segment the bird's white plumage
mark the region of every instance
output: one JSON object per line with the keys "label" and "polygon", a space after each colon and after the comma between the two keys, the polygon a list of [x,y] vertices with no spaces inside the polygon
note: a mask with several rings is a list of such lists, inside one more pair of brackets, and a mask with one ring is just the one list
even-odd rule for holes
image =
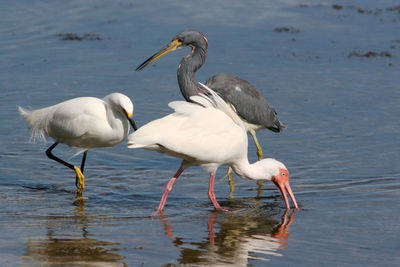
{"label": "bird's white plumage", "polygon": [[[128,137],[128,147],[133,148],[142,148],[159,152],[182,158],[194,165],[202,165],[206,168],[213,168],[215,163],[218,165],[229,164],[239,157],[246,153],[242,150],[247,146],[247,139],[245,130],[234,122],[225,112],[213,106],[218,105],[209,98],[204,96],[193,98],[202,105],[181,101],[171,102],[169,105],[175,112],[160,119],[151,122],[138,129]],[[227,109],[231,108],[223,102]]]}
{"label": "bird's white plumage", "polygon": [[39,138],[44,139],[50,136],[58,142],[84,149],[96,147],[104,147],[116,145],[125,139],[129,131],[129,125],[124,110],[129,113],[133,113],[133,105],[130,99],[125,95],[118,93],[113,93],[101,99],[92,97],[80,97],[68,100],[55,105],[40,109],[29,111],[19,107],[19,111],[21,115],[26,121],[31,132],[31,139]]}
{"label": "bird's white plumage", "polygon": [[183,159],[181,166],[167,184],[159,204],[157,211],[162,212],[169,193],[181,173],[187,168],[194,165],[200,166],[210,173],[208,196],[216,209],[223,210],[216,200],[214,189],[215,174],[219,165],[231,165],[234,171],[243,178],[258,180],[271,180],[278,185],[285,200],[286,207],[290,208],[285,191],[289,193],[297,209],[297,205],[289,184],[289,174],[285,166],[280,162],[274,159],[264,159],[253,164],[248,163],[247,150],[248,146],[246,129],[242,121],[230,106],[225,102],[213,91],[206,86],[207,95],[201,95],[190,98],[194,103],[179,101],[169,103],[175,112],[162,118],[153,121],[143,126],[128,136],[128,148],[141,148],[171,155]]}
{"label": "bird's white plumage", "polygon": [[248,145],[246,129],[242,121],[230,106],[212,90],[201,84],[209,91],[210,96],[201,95],[190,97],[195,103],[180,101],[171,102],[169,105],[175,112],[162,118],[150,122],[128,136],[128,148],[141,148],[167,154],[184,159],[187,166],[198,165],[211,172],[215,171],[220,165],[232,165],[237,173],[244,178],[255,179],[270,179],[281,167],[285,168],[282,163],[273,159],[265,159],[260,162],[253,163],[254,168],[249,167],[247,156],[247,149]]}

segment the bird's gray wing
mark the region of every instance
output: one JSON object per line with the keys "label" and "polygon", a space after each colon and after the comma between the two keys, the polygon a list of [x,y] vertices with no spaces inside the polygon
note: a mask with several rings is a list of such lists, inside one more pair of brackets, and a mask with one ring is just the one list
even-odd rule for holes
{"label": "bird's gray wing", "polygon": [[213,76],[206,81],[206,85],[215,91],[227,102],[231,103],[235,108],[239,116],[248,122],[253,124],[260,125],[271,130],[271,131],[278,132],[282,131],[286,126],[281,122],[280,122],[274,109],[269,106],[266,100],[254,86],[245,80],[231,74],[221,73]]}

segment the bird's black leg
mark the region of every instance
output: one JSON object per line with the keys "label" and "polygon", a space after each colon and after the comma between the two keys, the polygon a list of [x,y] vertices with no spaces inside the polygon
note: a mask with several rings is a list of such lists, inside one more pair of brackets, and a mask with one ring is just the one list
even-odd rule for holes
{"label": "bird's black leg", "polygon": [[86,150],[83,155],[81,163],[81,170],[83,174],[84,168],[85,163],[88,150]]}
{"label": "bird's black leg", "polygon": [[49,147],[46,151],[46,155],[49,156],[47,157],[58,162],[72,169],[73,170],[75,170],[75,166],[53,155],[51,151],[58,145],[58,142],[55,142],[54,144]]}
{"label": "bird's black leg", "polygon": [[[51,159],[54,160],[75,171],[76,175],[76,185],[78,188],[78,194],[81,194],[84,187],[84,177],[79,167],[73,165],[57,157],[53,154],[52,155],[52,151],[58,144],[58,142],[55,142],[54,144],[49,147],[46,151],[46,155]],[[82,165],[83,167],[86,159],[86,153],[85,151],[84,157],[82,161]]]}

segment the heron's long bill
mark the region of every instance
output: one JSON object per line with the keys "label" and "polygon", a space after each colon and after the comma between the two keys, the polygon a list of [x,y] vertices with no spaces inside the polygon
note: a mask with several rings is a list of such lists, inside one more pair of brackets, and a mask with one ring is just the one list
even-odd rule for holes
{"label": "heron's long bill", "polygon": [[286,192],[288,193],[292,201],[295,208],[297,209],[298,207],[298,205],[295,198],[290,186],[289,181],[283,181],[285,182],[273,180],[274,183],[276,184],[280,191],[284,199],[285,203],[287,209],[290,209],[290,206],[288,198]]}
{"label": "heron's long bill", "polygon": [[138,67],[137,67],[136,71],[139,71],[146,67],[158,59],[167,54],[180,48],[181,48],[182,41],[178,39],[174,39],[176,40],[171,41],[168,45],[153,55],[145,61]]}

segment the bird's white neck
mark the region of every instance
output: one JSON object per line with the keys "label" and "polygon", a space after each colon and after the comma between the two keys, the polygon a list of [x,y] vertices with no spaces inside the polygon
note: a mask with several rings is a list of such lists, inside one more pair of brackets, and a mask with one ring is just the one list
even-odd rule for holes
{"label": "bird's white neck", "polygon": [[125,139],[128,134],[129,130],[129,124],[125,116],[121,112],[114,110],[108,110],[107,113],[107,118],[109,123],[110,129],[109,127],[110,132],[110,136],[114,136],[115,142],[118,143]]}
{"label": "bird's white neck", "polygon": [[247,157],[245,157],[231,165],[236,174],[243,178],[253,180],[271,180],[273,176],[278,174],[281,167],[285,168],[282,163],[271,158],[263,159],[252,164],[249,163]]}

